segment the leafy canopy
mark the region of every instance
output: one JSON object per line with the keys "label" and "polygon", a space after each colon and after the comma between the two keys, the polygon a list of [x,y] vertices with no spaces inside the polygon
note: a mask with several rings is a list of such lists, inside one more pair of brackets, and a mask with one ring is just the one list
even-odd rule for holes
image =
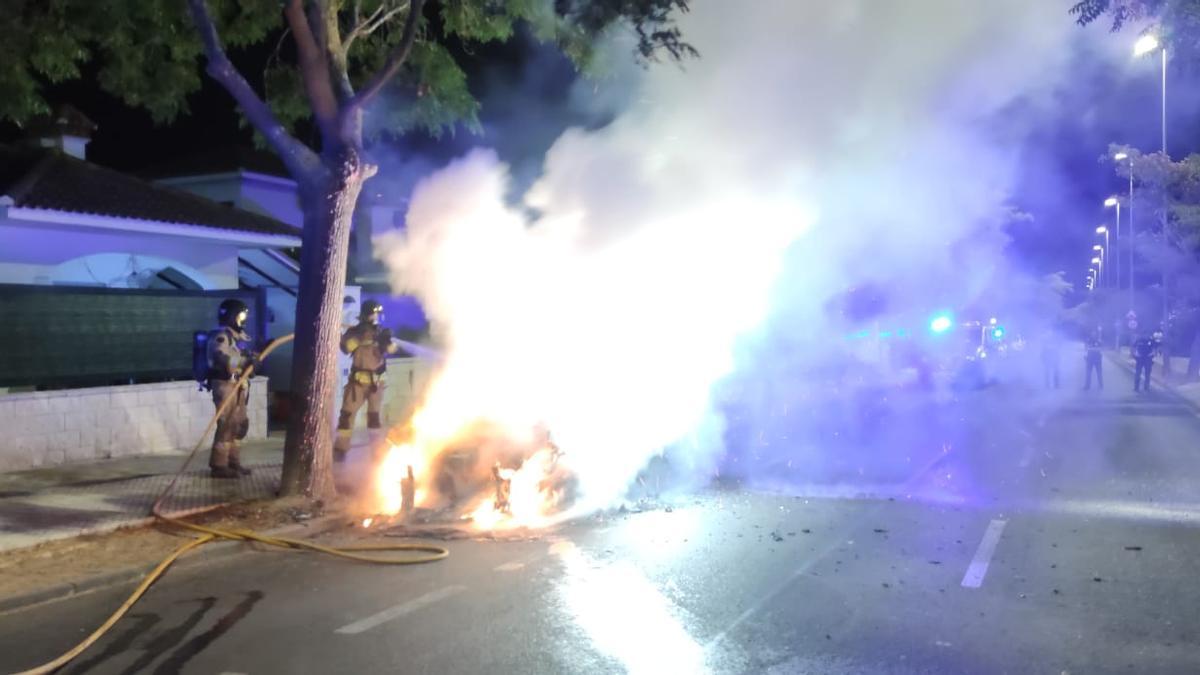
{"label": "leafy canopy", "polygon": [[1189,64],[1200,61],[1200,0],[1079,0],[1071,7],[1070,12],[1081,26],[1103,19],[1107,20],[1112,31],[1116,32],[1131,24],[1143,23],[1148,24],[1146,31],[1152,32],[1170,47],[1175,58],[1182,57],[1183,62]]}
{"label": "leafy canopy", "polygon": [[[146,109],[157,123],[168,123],[187,110],[187,97],[201,87],[203,45],[185,0],[0,0],[0,92],[0,119],[20,124],[50,109],[43,95],[47,85],[73,80],[94,73],[100,87],[130,106]],[[526,24],[537,39],[555,44],[583,70],[589,65],[597,39],[619,23],[631,28],[637,39],[637,51],[643,59],[654,59],[661,49],[675,59],[696,54],[682,39],[672,16],[688,9],[688,0],[429,0],[422,11],[411,51],[382,93],[392,104],[371,127],[397,132],[418,128],[436,134],[460,121],[477,128],[479,103],[468,89],[466,74],[457,56],[475,45],[511,39],[520,24]],[[383,67],[403,37],[410,0],[306,0],[302,5],[317,40],[334,64],[331,74],[344,96],[365,86]],[[235,49],[264,44],[273,49],[264,73],[245,73],[281,123],[290,130],[314,115],[303,81],[297,45],[279,0],[207,0],[206,6],[224,46]]]}

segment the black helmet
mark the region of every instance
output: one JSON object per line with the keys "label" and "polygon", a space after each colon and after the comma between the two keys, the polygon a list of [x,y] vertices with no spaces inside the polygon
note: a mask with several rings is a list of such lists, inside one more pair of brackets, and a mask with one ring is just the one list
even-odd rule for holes
{"label": "black helmet", "polygon": [[359,319],[364,320],[368,319],[374,314],[382,312],[383,308],[382,304],[374,300],[364,300],[360,307]]}
{"label": "black helmet", "polygon": [[231,298],[223,301],[218,308],[218,321],[219,325],[240,329],[241,327],[237,321],[237,317],[244,312],[249,314],[249,308],[245,303],[240,300]]}

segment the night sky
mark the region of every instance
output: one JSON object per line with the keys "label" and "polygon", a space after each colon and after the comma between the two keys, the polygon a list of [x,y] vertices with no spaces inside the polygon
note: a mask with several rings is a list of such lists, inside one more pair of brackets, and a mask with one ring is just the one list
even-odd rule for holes
{"label": "night sky", "polygon": [[[1148,152],[1159,149],[1159,71],[1155,60],[1130,64],[1123,72],[1081,54],[1076,60],[1072,84],[1057,95],[1054,115],[1041,119],[1022,148],[1021,170],[1011,203],[1033,219],[1012,224],[1010,253],[1028,271],[1041,274],[1064,270],[1069,280],[1080,285],[1090,254],[1094,227],[1113,216],[1100,206],[1104,198],[1123,187],[1103,158],[1109,142],[1127,143]],[[415,179],[478,144],[496,147],[502,158],[513,164],[518,184],[528,184],[538,173],[542,154],[566,126],[604,123],[570,108],[568,94],[575,76],[569,63],[554,51],[524,39],[474,52],[466,61],[472,87],[483,104],[481,116],[485,131],[481,137],[460,129],[437,140],[419,132],[383,141],[374,149],[384,170],[374,187],[379,194],[388,189],[408,190]],[[128,108],[88,80],[47,88],[47,97],[53,104],[70,103],[99,125],[88,150],[90,160],[121,171],[146,172],[216,148],[251,145],[251,133],[241,126],[231,97],[206,77],[202,90],[189,98],[190,112],[168,126],[155,126],[146,112]],[[1173,63],[1169,71],[1168,140],[1171,155],[1177,159],[1198,149],[1200,119],[1193,112],[1200,104],[1200,73]],[[260,72],[266,53],[253,50],[232,54],[244,73]],[[0,143],[20,138],[19,128],[0,124]],[[1133,35],[1117,34],[1112,39],[1132,42]]]}

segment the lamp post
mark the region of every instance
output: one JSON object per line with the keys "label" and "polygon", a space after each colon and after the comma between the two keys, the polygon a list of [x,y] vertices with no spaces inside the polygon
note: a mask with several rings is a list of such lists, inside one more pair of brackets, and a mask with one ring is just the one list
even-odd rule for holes
{"label": "lamp post", "polygon": [[[1134,44],[1134,56],[1141,56],[1159,50],[1161,58],[1161,138],[1162,154],[1169,159],[1167,151],[1167,51],[1165,45],[1153,34],[1142,35]],[[1163,317],[1167,315],[1169,306],[1168,287],[1168,278],[1165,268],[1162,272],[1162,291]],[[1164,372],[1169,371],[1169,361],[1164,359]],[[1165,214],[1162,218],[1162,224],[1165,230]]]}
{"label": "lamp post", "polygon": [[1102,255],[1107,255],[1109,243],[1109,236],[1108,229],[1104,224],[1096,228],[1096,233],[1099,235],[1103,235],[1105,242],[1103,248],[1098,248],[1099,245],[1093,246],[1094,250],[1101,250]]}
{"label": "lamp post", "polygon": [[[1116,212],[1114,229],[1115,239],[1114,243],[1118,248],[1118,252],[1120,247],[1120,241],[1121,205],[1119,199],[1115,196],[1111,196],[1104,201],[1105,208],[1115,208]],[[1113,277],[1111,286],[1116,289],[1120,289],[1120,257],[1119,253],[1113,258]],[[1112,250],[1105,250],[1106,255],[1110,254]]]}
{"label": "lamp post", "polygon": [[1133,197],[1133,183],[1134,179],[1133,164],[1133,159],[1128,153],[1121,152],[1114,154],[1114,161],[1128,161],[1129,175],[1129,186],[1127,222],[1127,238],[1129,242],[1129,262],[1128,266],[1129,286],[1129,309],[1133,312],[1134,298],[1134,242]]}
{"label": "lamp post", "polygon": [[1134,55],[1140,57],[1158,50],[1161,56],[1161,143],[1163,155],[1167,155],[1167,134],[1166,117],[1167,85],[1167,51],[1165,45],[1161,43],[1157,36],[1152,34],[1147,34],[1140,37],[1134,44]]}

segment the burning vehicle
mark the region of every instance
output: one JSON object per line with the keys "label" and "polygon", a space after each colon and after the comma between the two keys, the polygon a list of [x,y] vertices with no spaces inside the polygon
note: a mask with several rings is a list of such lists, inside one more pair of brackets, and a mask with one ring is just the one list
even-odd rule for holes
{"label": "burning vehicle", "polygon": [[564,461],[565,454],[552,439],[547,428],[535,428],[524,434],[513,434],[498,424],[481,421],[448,439],[433,440],[417,432],[416,422],[419,417],[388,437],[387,448],[375,471],[373,490],[374,508],[379,516],[430,523],[459,524],[475,529],[508,529],[522,527],[542,527],[558,521],[568,512],[573,502],[576,482]]}

